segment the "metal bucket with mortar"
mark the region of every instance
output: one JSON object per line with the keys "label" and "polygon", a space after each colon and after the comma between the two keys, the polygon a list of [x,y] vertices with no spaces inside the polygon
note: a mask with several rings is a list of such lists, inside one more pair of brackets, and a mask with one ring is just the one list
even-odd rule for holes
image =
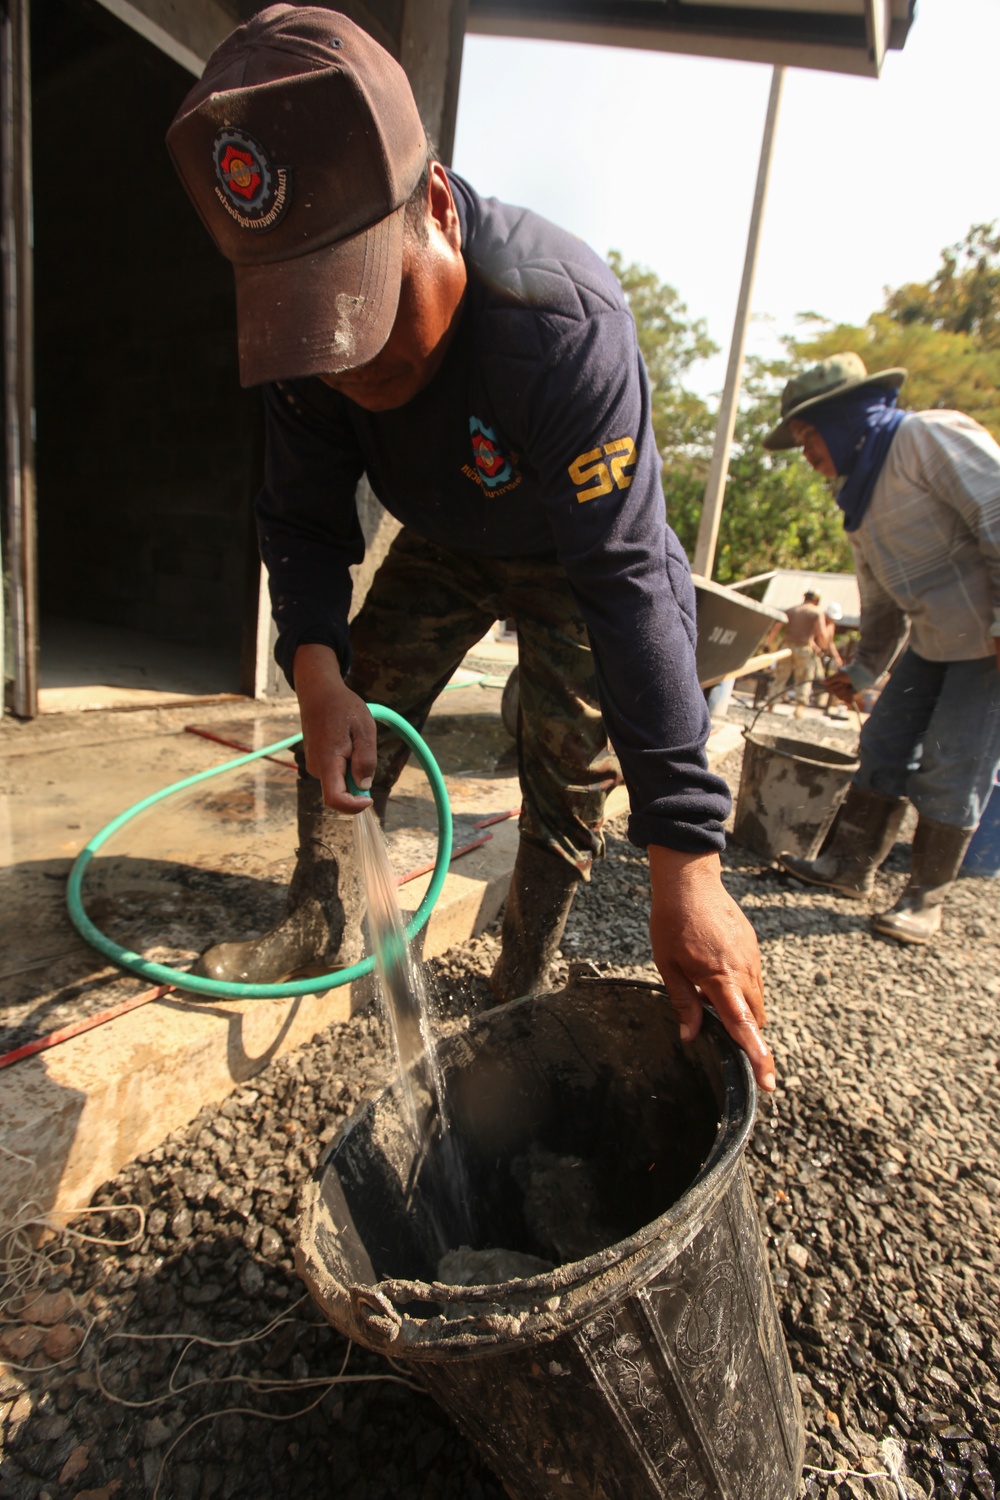
{"label": "metal bucket with mortar", "polygon": [[[750,1065],[710,1012],[698,1040],[683,1046],[666,994],[658,985],[575,976],[560,993],[528,998],[486,1013],[439,1048],[455,1136],[464,1157],[472,1219],[449,1222],[450,1201],[432,1190],[442,1164],[416,1158],[399,1113],[397,1085],[366,1105],[333,1144],[309,1187],[299,1228],[297,1267],[321,1310],[342,1334],[390,1357],[434,1396],[496,1471],[514,1500],[548,1500],[560,1494],[598,1500],[789,1500],[798,1490],[803,1448],[801,1413],[777,1314],[743,1156],[756,1109]],[[476,1247],[543,1257],[552,1268],[487,1285],[451,1285],[436,1279],[441,1249],[469,1237]]]}
{"label": "metal bucket with mortar", "polygon": [[857,754],[778,732],[758,731],[760,712],[743,732],[745,746],[732,835],[732,841],[770,861],[783,852],[813,860],[819,853],[859,765]]}

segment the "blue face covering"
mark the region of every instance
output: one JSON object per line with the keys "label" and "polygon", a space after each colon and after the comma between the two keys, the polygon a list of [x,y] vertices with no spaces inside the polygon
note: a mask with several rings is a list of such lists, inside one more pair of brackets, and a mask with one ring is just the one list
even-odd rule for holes
{"label": "blue face covering", "polygon": [[844,515],[845,529],[849,532],[857,530],[870,502],[875,484],[904,413],[896,409],[897,391],[885,388],[865,387],[854,392],[834,398],[803,414],[802,420],[809,422],[823,438],[839,475],[845,479],[835,497]]}

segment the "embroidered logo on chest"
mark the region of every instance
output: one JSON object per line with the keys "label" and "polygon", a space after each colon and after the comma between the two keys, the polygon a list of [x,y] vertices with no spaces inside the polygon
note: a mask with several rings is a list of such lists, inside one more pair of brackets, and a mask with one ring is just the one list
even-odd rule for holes
{"label": "embroidered logo on chest", "polygon": [[520,483],[521,476],[516,467],[516,455],[504,453],[498,441],[495,431],[474,416],[470,416],[470,432],[473,460],[473,465],[463,465],[463,472],[491,494],[500,494]]}

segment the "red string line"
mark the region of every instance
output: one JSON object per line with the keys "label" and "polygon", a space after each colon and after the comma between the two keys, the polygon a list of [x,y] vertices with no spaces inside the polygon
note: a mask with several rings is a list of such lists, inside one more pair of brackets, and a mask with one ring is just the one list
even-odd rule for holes
{"label": "red string line", "polygon": [[[195,725],[186,725],[185,731],[209,740],[246,753],[251,753],[253,748],[235,740],[224,737]],[[285,768],[298,770],[298,763],[293,759],[270,755],[261,757]]]}

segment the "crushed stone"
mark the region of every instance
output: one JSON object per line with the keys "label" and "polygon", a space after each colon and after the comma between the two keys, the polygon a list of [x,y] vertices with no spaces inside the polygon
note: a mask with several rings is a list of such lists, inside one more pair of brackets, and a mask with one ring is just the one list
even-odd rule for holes
{"label": "crushed stone", "polygon": [[[901,1454],[900,1484],[911,1499],[995,1500],[1000,1460],[1000,881],[962,879],[948,902],[940,941],[931,949],[906,948],[868,933],[868,907],[800,886],[732,846],[725,856],[725,882],[757,929],[763,955],[779,1092],[763,1102],[747,1156],[774,1285],[809,1434],[803,1493],[810,1500],[900,1494],[886,1474],[886,1455]],[[137,1229],[132,1203],[146,1210],[142,1237],[119,1248],[79,1242],[71,1264],[56,1243],[39,1290],[51,1299],[68,1290],[75,1311],[49,1300],[41,1334],[94,1325],[85,1342],[58,1367],[36,1346],[21,1373],[0,1365],[0,1498],[14,1500],[150,1497],[159,1481],[161,1500],[264,1500],[293,1492],[299,1500],[505,1500],[502,1487],[430,1398],[401,1382],[385,1360],[344,1344],[303,1296],[292,1262],[299,1189],[341,1124],[386,1078],[388,1046],[377,1015],[361,1013],[275,1063],[106,1183],[93,1199],[107,1214],[80,1227],[126,1241]],[[603,972],[653,979],[646,928],[647,867],[619,821],[608,826],[608,856],[574,906],[551,988],[557,988],[573,959],[591,958]],[[428,966],[439,1025],[445,1032],[490,1003],[486,979],[497,952],[497,925]],[[878,900],[889,906],[904,882],[909,850],[899,845],[879,881]],[[347,1359],[346,1374],[378,1378],[344,1384],[277,1386],[276,1381],[332,1381]],[[98,1382],[135,1404],[114,1404]]]}

